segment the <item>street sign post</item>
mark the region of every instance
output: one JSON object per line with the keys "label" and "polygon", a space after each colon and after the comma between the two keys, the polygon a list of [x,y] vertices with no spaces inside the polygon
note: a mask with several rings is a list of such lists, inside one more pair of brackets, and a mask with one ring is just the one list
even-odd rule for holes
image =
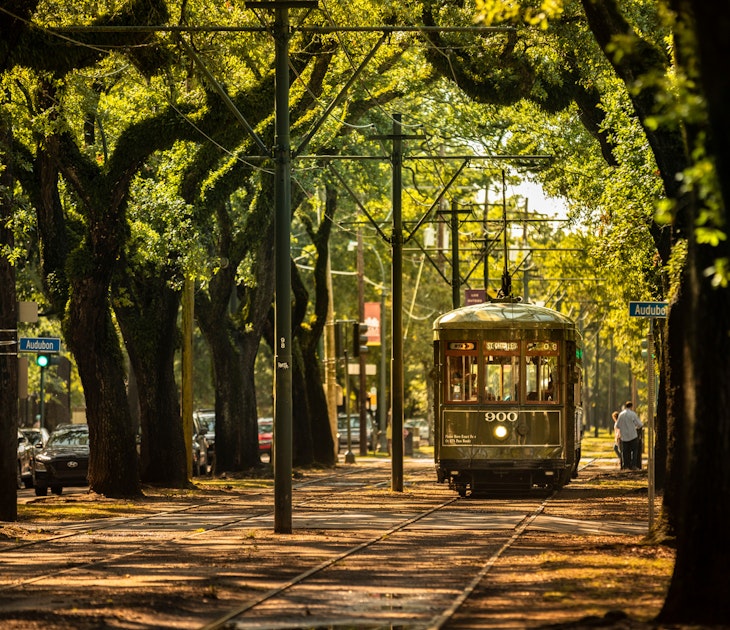
{"label": "street sign post", "polygon": [[648,489],[649,511],[649,528],[653,528],[654,520],[655,469],[654,452],[654,412],[655,380],[653,354],[654,344],[654,335],[653,331],[654,319],[660,318],[665,319],[668,314],[668,302],[637,302],[629,302],[629,316],[635,317],[649,318],[649,330],[647,336],[647,374],[648,402],[647,406],[648,424],[647,446],[648,464]]}

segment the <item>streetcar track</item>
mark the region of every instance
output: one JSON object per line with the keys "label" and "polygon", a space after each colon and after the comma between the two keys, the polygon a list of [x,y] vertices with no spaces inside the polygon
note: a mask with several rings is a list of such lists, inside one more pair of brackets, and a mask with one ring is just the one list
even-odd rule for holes
{"label": "streetcar track", "polygon": [[[416,523],[454,504],[467,506],[471,500],[455,496],[448,500],[427,508],[394,524],[386,531],[341,551],[333,550],[333,556],[272,588],[246,599],[242,604],[203,626],[200,630],[215,630],[238,618],[243,625],[247,623],[245,613],[292,590],[298,585],[307,588],[308,580],[330,568],[344,565],[345,560],[376,545],[397,533],[403,533]],[[413,627],[439,630],[454,616],[503,555],[512,547],[545,509],[548,502],[555,496],[554,491],[536,507],[534,503],[529,508],[529,512],[513,524],[511,537],[490,553],[485,548],[483,560],[478,561],[479,570],[462,589],[460,584],[454,584],[457,595],[439,604],[436,614],[432,605],[427,618],[419,621]],[[143,553],[149,553],[167,546],[228,528],[232,528],[274,513],[271,508],[218,522],[216,525],[170,537],[153,544],[134,542],[136,548],[36,575],[0,587],[0,592],[8,591],[74,572],[117,563],[124,559]],[[381,475],[382,469],[376,471],[362,468],[344,470],[335,474],[299,482],[294,486],[312,488],[313,494],[298,501],[296,507],[302,507],[316,502],[315,511],[337,510],[338,504],[329,502],[330,494],[334,500],[357,488],[379,488],[386,484]],[[85,536],[119,527],[125,535],[123,527],[159,518],[166,519],[176,514],[188,513],[197,509],[217,508],[227,503],[231,509],[238,509],[230,504],[232,496],[223,500],[216,500],[122,520],[117,517],[96,528],[66,533],[50,538],[21,544],[1,551],[17,550],[32,544],[40,545],[76,536]],[[362,479],[354,484],[337,482],[354,474],[362,474]],[[240,496],[245,501],[260,499],[264,493],[256,493],[249,496]],[[415,472],[419,477],[433,474],[424,467]],[[432,526],[422,523],[421,531],[428,531]],[[581,466],[581,471],[592,464],[591,460]],[[405,601],[415,601],[415,595],[409,595]],[[374,480],[370,472],[377,472]]]}
{"label": "streetcar track", "polygon": [[544,510],[545,504],[554,496],[554,492],[531,514],[527,515],[519,525],[515,528],[515,532],[511,538],[507,541],[494,553],[489,557],[483,567],[479,572],[455,599],[451,606],[438,616],[432,619],[426,630],[440,630],[446,622],[452,619],[456,613],[487,575],[500,557],[519,539],[529,526]]}
{"label": "streetcar track", "polygon": [[[240,606],[200,628],[199,630],[217,630],[224,628],[226,624],[263,603],[284,593],[295,586],[342,561],[384,540],[397,532],[401,532],[415,523],[457,502],[469,502],[468,498],[455,497],[407,519],[390,528],[387,532],[360,543],[313,567],[282,584],[246,602]],[[539,506],[526,515],[514,528],[514,533],[498,550],[490,555],[479,572],[444,611],[435,616],[424,626],[430,630],[438,630],[449,621],[485,577],[501,556],[520,538],[530,525],[544,510],[546,505],[555,494],[554,492],[541,502]]]}
{"label": "streetcar track", "polygon": [[440,504],[402,522],[391,528],[384,533],[358,544],[339,554],[302,573],[283,584],[242,605],[218,619],[204,626],[199,630],[216,630],[229,621],[260,604],[284,592],[292,587],[358,552],[369,547],[399,531],[445,507],[461,500],[458,496]]}
{"label": "streetcar track", "polygon": [[[153,544],[145,543],[133,550],[96,559],[13,582],[0,586],[0,592],[10,591],[19,587],[39,582],[75,571],[96,567],[131,557],[144,552],[149,552],[183,540],[188,540],[199,536],[259,519],[274,513],[274,509],[269,508],[248,514],[244,517],[237,517],[216,525],[174,536]],[[114,522],[107,522],[100,526],[61,534],[39,540],[20,543],[0,550],[2,552],[16,551],[27,547],[57,542],[73,537],[90,536],[101,531],[166,517],[194,510],[221,506],[229,503],[230,499],[208,501],[204,503],[197,503],[183,508],[163,511],[148,515],[127,518],[111,517]],[[363,470],[352,469],[340,473],[295,484],[294,488],[329,482],[337,478],[363,472]],[[303,507],[314,501],[321,501],[321,497],[315,496],[298,501],[294,507]],[[386,482],[373,483],[368,481],[356,484],[364,488],[380,486]],[[337,488],[337,493],[345,493],[353,489],[351,485],[344,488]],[[259,493],[248,499],[264,494]]]}

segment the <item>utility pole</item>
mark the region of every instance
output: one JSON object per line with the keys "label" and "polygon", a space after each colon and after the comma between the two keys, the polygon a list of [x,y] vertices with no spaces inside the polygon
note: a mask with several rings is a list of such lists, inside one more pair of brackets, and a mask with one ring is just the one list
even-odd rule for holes
{"label": "utility pole", "polygon": [[392,291],[391,388],[392,468],[391,490],[399,492],[403,492],[403,410],[404,383],[403,366],[403,294],[402,271],[403,234],[402,215],[402,133],[401,114],[397,113],[393,115],[392,186],[393,233],[391,241],[392,253],[392,277],[391,281]]}
{"label": "utility pole", "polygon": [[[359,433],[360,445],[360,455],[365,456],[368,451],[368,432],[369,426],[367,414],[366,397],[366,354],[358,352],[359,366],[359,385],[358,402],[360,425]],[[364,301],[364,250],[363,243],[362,228],[358,228],[357,235],[357,258],[358,300],[358,323],[364,322],[365,318]],[[359,339],[355,339],[355,344],[359,344]]]}
{"label": "utility pole", "polygon": [[274,377],[275,381],[274,462],[274,501],[275,505],[274,526],[275,533],[292,533],[292,354],[291,350],[292,326],[290,293],[291,289],[291,255],[290,251],[291,225],[291,159],[289,105],[289,69],[288,50],[290,38],[288,4],[273,3],[275,7],[274,37],[275,41],[275,123],[276,134],[274,150],[275,168],[275,362]]}

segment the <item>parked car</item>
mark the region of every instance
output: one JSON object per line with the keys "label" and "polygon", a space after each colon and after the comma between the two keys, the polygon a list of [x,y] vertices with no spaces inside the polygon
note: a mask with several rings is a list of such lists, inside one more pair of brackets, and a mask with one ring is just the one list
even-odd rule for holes
{"label": "parked car", "polygon": [[36,452],[33,459],[32,474],[32,482],[37,496],[46,496],[49,488],[53,493],[58,495],[62,494],[63,488],[88,485],[89,440],[88,428],[86,424],[62,425],[52,432],[45,447]]}
{"label": "parked car", "polygon": [[419,439],[421,444],[433,445],[432,436],[429,424],[424,418],[413,418],[404,420],[404,428],[407,429],[417,428]]}
{"label": "parked car", "polygon": [[259,455],[262,462],[269,462],[271,459],[273,439],[273,418],[270,417],[258,418],[258,433]]}
{"label": "parked car", "polygon": [[197,410],[193,412],[193,438],[198,444],[201,452],[200,463],[200,474],[209,474],[213,472],[215,456],[215,412],[212,410]]}
{"label": "parked car", "polygon": [[17,488],[28,488],[32,487],[32,468],[33,446],[22,432],[18,430],[17,439]]}
{"label": "parked car", "polygon": [[28,428],[24,427],[19,429],[23,434],[34,447],[39,448],[44,447],[48,440],[49,436],[49,432],[44,428]]}
{"label": "parked car", "polygon": [[[360,440],[360,419],[358,414],[350,414],[350,443],[352,451],[359,450]],[[348,442],[347,427],[347,418],[346,414],[338,414],[338,431],[337,438],[339,451],[347,451]],[[367,442],[369,450],[373,450],[373,439],[377,432],[373,419],[370,418],[367,434]]]}

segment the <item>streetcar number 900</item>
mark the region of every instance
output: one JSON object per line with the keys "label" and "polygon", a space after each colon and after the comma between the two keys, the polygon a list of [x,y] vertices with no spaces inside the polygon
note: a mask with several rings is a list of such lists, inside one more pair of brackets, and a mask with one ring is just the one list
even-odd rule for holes
{"label": "streetcar number 900", "polygon": [[507,412],[503,411],[489,411],[485,413],[485,420],[488,422],[498,421],[501,422],[508,421],[513,423],[517,421],[518,417],[518,413],[515,411],[511,411]]}

